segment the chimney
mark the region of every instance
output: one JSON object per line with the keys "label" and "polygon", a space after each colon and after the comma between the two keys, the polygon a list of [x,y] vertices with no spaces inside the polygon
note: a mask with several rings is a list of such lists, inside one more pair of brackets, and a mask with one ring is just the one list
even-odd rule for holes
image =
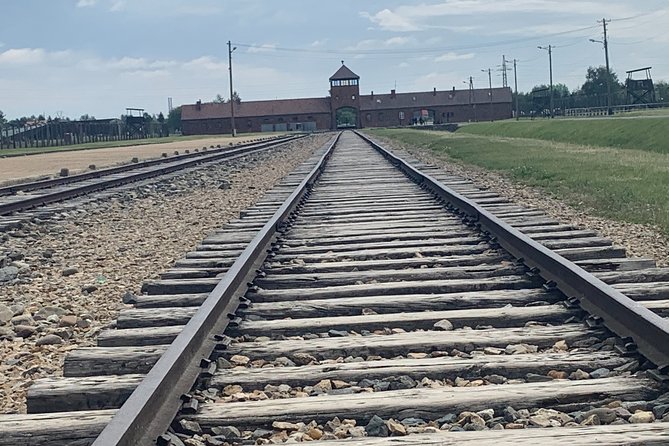
{"label": "chimney", "polygon": [[396,96],[396,91],[395,89],[391,89],[391,98],[395,98]]}
{"label": "chimney", "polygon": [[452,88],[453,93],[454,92],[456,91],[456,87],[454,85]]}
{"label": "chimney", "polygon": [[374,93],[375,92],[371,91],[371,99],[373,102],[374,98]]}
{"label": "chimney", "polygon": [[201,100],[198,100],[196,103],[196,108],[199,112],[201,109],[201,104],[202,104]]}
{"label": "chimney", "polygon": [[434,87],[433,92],[433,96],[436,96],[437,91],[436,88],[437,87]]}

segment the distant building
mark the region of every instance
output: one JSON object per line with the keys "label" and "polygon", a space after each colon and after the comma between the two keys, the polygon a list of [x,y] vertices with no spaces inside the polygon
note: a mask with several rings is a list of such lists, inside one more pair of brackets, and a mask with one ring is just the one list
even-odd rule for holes
{"label": "distant building", "polygon": [[[405,93],[397,93],[393,90],[388,94],[359,95],[359,77],[343,64],[330,79],[330,97],[252,101],[244,101],[235,105],[235,125],[238,132],[297,131],[333,130],[339,128],[356,128],[398,126],[507,119],[512,117],[512,94],[510,88],[451,90]],[[231,133],[230,103],[203,103],[199,102],[182,106],[182,132],[186,135]]]}

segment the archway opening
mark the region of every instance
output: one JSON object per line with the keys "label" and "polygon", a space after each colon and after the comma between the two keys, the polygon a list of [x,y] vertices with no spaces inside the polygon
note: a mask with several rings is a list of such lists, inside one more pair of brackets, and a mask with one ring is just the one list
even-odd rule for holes
{"label": "archway opening", "polygon": [[353,107],[342,107],[336,110],[336,126],[338,129],[343,128],[356,128],[358,120],[358,110]]}

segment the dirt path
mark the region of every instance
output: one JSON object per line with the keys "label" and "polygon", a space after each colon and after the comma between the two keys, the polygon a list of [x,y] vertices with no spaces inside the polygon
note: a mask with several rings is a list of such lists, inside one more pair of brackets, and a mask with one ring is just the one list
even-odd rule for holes
{"label": "dirt path", "polygon": [[132,146],[73,151],[14,157],[0,159],[0,184],[16,182],[21,179],[34,178],[57,175],[62,168],[68,168],[71,174],[87,170],[89,165],[94,164],[99,168],[119,164],[129,163],[132,158],[136,157],[142,160],[160,157],[163,152],[172,155],[175,150],[181,153],[187,149],[191,150],[217,144],[226,145],[231,142],[235,143],[257,138],[257,136],[247,137],[242,136],[234,138],[225,136],[202,139],[178,141],[166,143],[138,145]]}

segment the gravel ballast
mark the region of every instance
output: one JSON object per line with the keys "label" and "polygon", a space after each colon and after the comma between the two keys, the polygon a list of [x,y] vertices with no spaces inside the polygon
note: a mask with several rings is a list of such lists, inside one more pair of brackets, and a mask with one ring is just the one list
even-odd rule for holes
{"label": "gravel ballast", "polygon": [[256,154],[189,172],[165,180],[128,189],[106,200],[87,204],[79,209],[56,215],[48,221],[28,224],[4,235],[0,255],[0,407],[2,413],[25,413],[25,391],[34,379],[50,376],[60,376],[64,354],[78,347],[95,345],[95,338],[102,329],[113,325],[125,293],[139,293],[143,280],[155,277],[193,248],[212,230],[222,226],[256,201],[329,139],[331,135],[316,135],[294,142],[268,153]]}
{"label": "gravel ballast", "polygon": [[656,259],[658,266],[669,266],[669,239],[661,233],[659,229],[650,226],[616,221],[595,216],[586,209],[577,209],[551,196],[541,189],[522,185],[500,174],[476,166],[466,165],[447,159],[444,155],[438,156],[429,149],[406,145],[390,139],[374,136],[388,148],[405,152],[419,160],[439,167],[445,172],[471,180],[479,187],[493,191],[519,205],[543,209],[551,216],[565,223],[580,227],[598,231],[602,236],[609,238],[616,244],[625,247],[628,257],[644,257]]}

